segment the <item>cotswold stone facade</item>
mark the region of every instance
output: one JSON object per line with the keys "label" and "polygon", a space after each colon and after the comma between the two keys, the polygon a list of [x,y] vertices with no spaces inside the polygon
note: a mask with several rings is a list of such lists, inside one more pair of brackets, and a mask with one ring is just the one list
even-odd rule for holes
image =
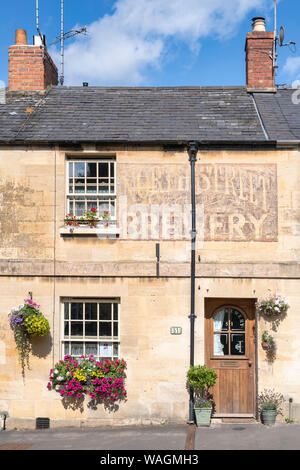
{"label": "cotswold stone facade", "polygon": [[[7,427],[35,427],[35,417],[46,416],[51,419],[51,426],[71,424],[76,425],[185,422],[188,416],[188,394],[186,388],[186,372],[189,366],[190,240],[160,239],[160,274],[156,276],[155,240],[142,238],[121,232],[119,238],[104,238],[91,232],[89,236],[62,233],[66,209],[65,181],[66,159],[71,153],[58,147],[45,150],[32,146],[18,149],[0,149],[1,177],[1,307],[0,408],[8,412]],[[284,150],[199,151],[196,167],[198,177],[197,198],[204,198],[204,215],[215,213],[206,201],[215,200],[218,240],[206,235],[196,251],[196,292],[195,363],[205,363],[205,312],[207,300],[221,298],[237,305],[241,299],[256,299],[279,291],[291,305],[287,315],[279,324],[257,317],[254,337],[256,353],[254,358],[255,394],[265,388],[274,388],[284,394],[287,402],[284,417],[288,416],[288,399],[293,398],[295,418],[299,417],[299,347],[297,318],[300,301],[298,288],[299,282],[299,152]],[[62,301],[66,298],[118,298],[120,307],[119,330],[120,356],[128,362],[128,400],[114,413],[108,412],[100,405],[94,410],[85,405],[78,408],[66,407],[55,390],[50,392],[46,388],[50,368],[62,357],[63,323]],[[80,157],[115,155],[117,171],[117,198],[127,196],[128,206],[156,203],[157,209],[163,204],[188,203],[189,186],[187,153],[183,151],[172,152],[149,148],[138,150],[128,146],[121,148],[107,147],[96,153],[80,152]],[[14,339],[6,313],[29,295],[32,291],[33,299],[40,304],[51,325],[51,336],[33,340],[30,367],[22,377]],[[217,200],[213,175],[209,181],[207,173],[223,175],[217,184],[225,189],[220,198],[226,197],[224,175],[227,168],[231,168],[231,187],[228,196],[233,202],[222,208]],[[276,357],[270,360],[259,344],[264,329],[271,331],[277,344]],[[271,225],[250,224],[251,220],[259,220],[265,212],[264,199]],[[224,212],[233,219],[230,240],[227,231],[223,230]],[[250,179],[258,186],[255,199],[251,201]],[[182,335],[171,335],[171,326],[182,327]],[[248,230],[243,230],[240,219],[248,221]],[[240,179],[242,175],[245,190],[241,193]],[[176,180],[176,184],[168,183],[168,178]],[[244,205],[238,199],[243,194]],[[262,202],[256,209],[256,199]]]}

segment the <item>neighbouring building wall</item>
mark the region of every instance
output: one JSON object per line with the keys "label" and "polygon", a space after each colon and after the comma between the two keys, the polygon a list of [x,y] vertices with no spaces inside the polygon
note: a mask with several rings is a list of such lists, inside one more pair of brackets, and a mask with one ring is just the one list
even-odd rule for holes
{"label": "neighbouring building wall", "polygon": [[[1,231],[0,254],[0,410],[9,412],[8,426],[35,426],[35,417],[48,416],[57,425],[73,424],[120,423],[186,421],[188,414],[188,398],[185,377],[189,365],[190,243],[187,230],[190,198],[190,178],[188,156],[183,152],[163,152],[160,148],[104,148],[100,155],[115,155],[117,163],[117,196],[120,212],[119,219],[133,231],[121,229],[120,238],[106,239],[96,236],[66,236],[61,233],[66,212],[66,155],[75,155],[58,149],[20,148],[0,149],[0,215]],[[195,363],[204,363],[204,302],[207,297],[257,298],[279,291],[291,305],[287,315],[277,326],[258,318],[257,339],[257,389],[274,388],[300,405],[299,330],[297,319],[300,301],[299,290],[299,152],[290,151],[238,151],[199,152],[196,167],[196,184],[198,223],[198,241],[196,253],[196,326]],[[99,408],[95,411],[84,405],[83,409],[65,408],[57,393],[46,389],[50,369],[61,357],[62,322],[61,301],[63,297],[120,297],[120,354],[128,363],[128,399],[115,414]],[[32,293],[50,322],[51,332],[50,337],[34,340],[29,370],[22,376],[12,331],[9,326],[7,312],[28,297],[28,291]],[[270,362],[259,344],[263,329],[272,331],[277,344],[276,358]],[[165,214],[172,205],[175,213],[166,227],[161,226],[157,237],[158,214]],[[160,243],[160,278],[156,278],[156,243]],[[142,214],[147,217],[148,229],[139,231],[137,219]],[[182,335],[170,335],[171,326],[182,326]],[[96,154],[81,152],[81,157]]]}

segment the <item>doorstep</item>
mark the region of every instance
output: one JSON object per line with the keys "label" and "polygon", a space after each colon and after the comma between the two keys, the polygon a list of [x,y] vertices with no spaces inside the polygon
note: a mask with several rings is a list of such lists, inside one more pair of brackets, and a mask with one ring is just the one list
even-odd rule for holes
{"label": "doorstep", "polygon": [[253,414],[241,413],[215,413],[211,419],[212,424],[229,423],[252,423],[257,422],[256,418]]}

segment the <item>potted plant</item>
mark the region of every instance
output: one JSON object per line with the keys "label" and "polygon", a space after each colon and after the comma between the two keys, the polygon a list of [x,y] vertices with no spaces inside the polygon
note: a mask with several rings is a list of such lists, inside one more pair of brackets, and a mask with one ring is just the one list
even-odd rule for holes
{"label": "potted plant", "polygon": [[209,426],[210,424],[213,406],[212,400],[209,394],[209,389],[215,385],[217,380],[217,376],[216,372],[212,369],[207,369],[205,365],[197,365],[195,366],[190,366],[190,367],[187,373],[187,380],[189,385],[193,390],[195,394],[194,410],[195,414],[196,422],[197,426]]}
{"label": "potted plant", "polygon": [[278,393],[273,390],[269,390],[265,389],[258,397],[258,405],[261,416],[262,423],[266,425],[274,425],[275,423],[277,414],[281,414],[282,412],[281,407],[284,401],[284,398],[282,394]]}
{"label": "potted plant", "polygon": [[99,219],[96,214],[97,213],[97,209],[93,207],[92,208],[84,213],[84,217],[81,217],[80,220],[86,222],[89,226],[90,228],[95,227],[96,223]]}
{"label": "potted plant", "polygon": [[275,344],[272,336],[267,333],[267,331],[264,331],[262,335],[262,342],[261,344],[263,349],[267,351],[270,351],[274,349],[275,348]]}
{"label": "potted plant", "polygon": [[65,216],[65,225],[70,226],[77,226],[80,224],[87,225],[90,227],[95,227],[96,223],[100,220],[99,219],[96,214],[97,214],[97,209],[93,207],[90,210],[86,211],[82,217],[77,217],[74,215],[70,214],[70,213]]}
{"label": "potted plant", "polygon": [[110,216],[110,212],[107,210],[103,210],[102,213],[102,217],[101,215],[103,222],[104,220],[104,226],[107,227],[109,226]]}
{"label": "potted plant", "polygon": [[12,308],[12,309],[8,314],[11,328],[13,329],[16,343],[19,353],[19,358],[24,372],[25,362],[29,363],[29,355],[31,348],[31,343],[30,341],[31,337],[42,336],[46,336],[50,330],[50,326],[48,321],[40,310],[40,306],[31,299],[24,299],[24,304]]}
{"label": "potted plant", "polygon": [[275,294],[277,295],[271,295],[267,298],[263,299],[259,299],[256,303],[256,308],[259,313],[266,316],[267,317],[275,317],[286,313],[289,307],[288,303],[282,298],[280,294]]}

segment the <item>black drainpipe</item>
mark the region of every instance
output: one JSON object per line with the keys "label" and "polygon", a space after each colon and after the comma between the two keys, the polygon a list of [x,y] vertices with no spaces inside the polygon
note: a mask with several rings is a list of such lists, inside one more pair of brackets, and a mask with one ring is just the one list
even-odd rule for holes
{"label": "black drainpipe", "polygon": [[[194,338],[195,310],[195,260],[196,238],[197,233],[196,230],[196,214],[195,191],[195,163],[197,159],[198,146],[196,142],[189,142],[188,147],[188,152],[191,170],[191,204],[192,208],[191,213],[192,217],[191,240],[191,275],[190,316],[190,365],[193,366],[194,364]],[[194,423],[194,413],[193,409],[194,401],[194,393],[193,389],[190,389],[189,410],[189,423]]]}

